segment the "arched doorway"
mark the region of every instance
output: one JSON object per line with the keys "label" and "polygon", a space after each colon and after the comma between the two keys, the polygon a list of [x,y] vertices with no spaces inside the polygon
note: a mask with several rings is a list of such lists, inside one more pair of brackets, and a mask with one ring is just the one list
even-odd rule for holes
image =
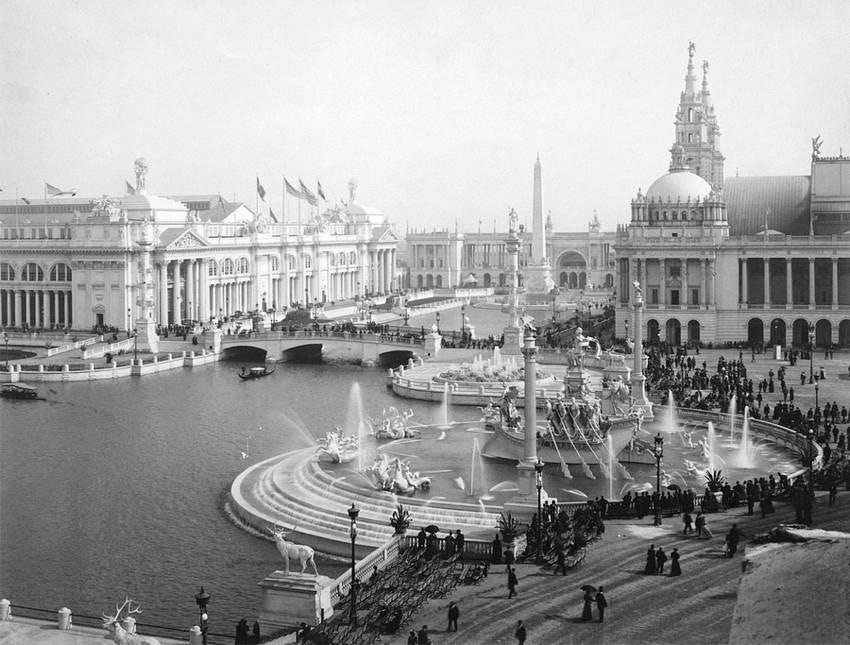
{"label": "arched doorway", "polygon": [[435,287],[438,288],[442,288],[442,283],[443,283],[441,275],[437,275],[435,281]]}
{"label": "arched doorway", "polygon": [[824,348],[830,345],[831,343],[832,326],[830,321],[826,319],[821,319],[816,323],[815,330],[815,346]]}
{"label": "arched doorway", "polygon": [[660,339],[659,336],[659,325],[658,321],[654,319],[647,320],[647,342],[652,343],[658,343]]}
{"label": "arched doorway", "polygon": [[784,346],[786,343],[786,325],[784,320],[778,318],[771,321],[771,325],[770,344]]}
{"label": "arched doorway", "polygon": [[559,276],[559,286],[565,287],[568,286],[568,273],[566,272],[561,272]]}
{"label": "arched doorway", "polygon": [[569,275],[568,284],[569,288],[573,289],[578,288],[578,278],[576,272],[571,272]]}
{"label": "arched doorway", "polygon": [[432,274],[428,274],[426,277],[426,285],[428,289],[433,288],[434,284],[434,279]]}
{"label": "arched doorway", "polygon": [[488,288],[492,286],[492,279],[490,274],[489,273],[485,273],[483,277],[484,287]]}
{"label": "arched doorway", "polygon": [[850,346],[850,320],[846,319],[840,322],[839,327],[839,345],[843,347]]}
{"label": "arched doorway", "polygon": [[569,288],[578,288],[578,273],[587,270],[587,263],[584,257],[578,251],[567,251],[559,256],[556,265],[558,270],[569,274],[568,283]]}
{"label": "arched doorway", "polygon": [[604,284],[605,288],[609,288],[607,289],[613,288],[614,280],[613,274],[608,273],[606,276]]}
{"label": "arched doorway", "polygon": [[498,277],[499,285],[499,287],[505,287],[506,285],[506,274],[502,273],[500,273]]}
{"label": "arched doorway", "polygon": [[417,277],[416,283],[418,289],[422,289],[424,285],[424,282],[423,277],[420,273]]}
{"label": "arched doorway", "polygon": [[751,347],[761,346],[764,341],[764,324],[762,320],[757,318],[752,318],[748,323],[748,342]]}
{"label": "arched doorway", "polygon": [[666,323],[665,334],[667,343],[678,347],[681,343],[681,323],[676,319],[669,319]]}
{"label": "arched doorway", "polygon": [[792,331],[792,344],[797,347],[806,347],[808,344],[808,322],[804,319],[796,319],[793,324]]}
{"label": "arched doorway", "polygon": [[579,275],[579,288],[583,289],[586,288],[587,283],[586,274],[585,272],[581,272]]}
{"label": "arched doorway", "polygon": [[697,320],[692,320],[688,322],[688,343],[700,343],[700,324]]}

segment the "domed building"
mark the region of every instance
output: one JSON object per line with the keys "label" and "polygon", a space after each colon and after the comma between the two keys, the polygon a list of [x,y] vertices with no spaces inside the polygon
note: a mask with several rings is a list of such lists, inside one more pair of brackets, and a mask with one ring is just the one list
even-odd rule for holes
{"label": "domed building", "polygon": [[640,285],[646,306],[644,336],[649,342],[690,343],[746,343],[756,346],[850,345],[850,156],[825,157],[820,154],[820,137],[813,139],[810,176],[724,177],[724,158],[718,147],[720,132],[708,83],[708,62],[704,62],[701,88],[697,90],[693,59],[695,48],[690,44],[685,85],[675,117],[675,135],[668,172],[652,182],[645,194],[639,189],[631,204],[630,224],[618,227],[615,247],[618,269],[617,296],[617,334],[626,335],[636,280]]}

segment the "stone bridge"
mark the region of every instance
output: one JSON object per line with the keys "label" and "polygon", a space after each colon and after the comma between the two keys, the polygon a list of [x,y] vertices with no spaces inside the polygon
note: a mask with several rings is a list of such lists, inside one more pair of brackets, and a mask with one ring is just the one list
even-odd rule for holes
{"label": "stone bridge", "polygon": [[241,334],[237,336],[221,336],[221,351],[224,357],[231,353],[248,348],[264,351],[268,359],[285,360],[300,354],[321,353],[347,360],[360,361],[365,365],[377,365],[386,359],[395,358],[402,362],[417,355],[426,354],[425,343],[419,339],[398,337],[392,334],[376,334],[368,332],[359,333],[304,330],[284,331]]}

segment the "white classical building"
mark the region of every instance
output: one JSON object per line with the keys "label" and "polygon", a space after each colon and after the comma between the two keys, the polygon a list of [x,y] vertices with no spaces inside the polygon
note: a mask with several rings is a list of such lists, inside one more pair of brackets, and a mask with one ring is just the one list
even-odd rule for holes
{"label": "white classical building", "polygon": [[281,223],[216,195],[162,197],[149,194],[145,185],[146,166],[137,164],[137,186],[135,194],[95,199],[0,200],[0,324],[7,327],[87,329],[98,325],[130,330],[139,314],[136,304],[144,277],[139,260],[142,223],[149,222],[154,226],[151,253],[155,322],[163,326],[188,320],[202,321],[257,309],[281,311],[290,305],[339,300],[395,291],[394,276],[397,236],[382,212],[358,204],[351,193],[349,203],[312,216],[306,224]]}
{"label": "white classical building", "polygon": [[617,332],[624,336],[636,280],[643,290],[646,305],[644,338],[651,342],[664,340],[676,345],[686,342],[738,342],[806,346],[811,332],[815,345],[822,347],[831,344],[850,345],[850,156],[823,157],[819,136],[813,140],[810,176],[723,177],[723,156],[718,149],[719,129],[707,77],[709,64],[703,63],[702,86],[697,89],[693,63],[694,47],[690,45],[685,84],[675,118],[675,135],[669,171],[651,184],[645,195],[640,189],[631,203],[631,222],[617,230],[616,253],[618,265]]}

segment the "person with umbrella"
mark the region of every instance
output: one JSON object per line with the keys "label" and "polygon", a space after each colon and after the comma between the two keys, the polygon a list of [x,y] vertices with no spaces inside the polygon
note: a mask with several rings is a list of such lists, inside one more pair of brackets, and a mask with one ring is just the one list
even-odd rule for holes
{"label": "person with umbrella", "polygon": [[581,618],[582,621],[592,621],[592,606],[594,599],[595,588],[590,585],[586,585],[582,587],[584,592],[583,601],[583,610]]}

